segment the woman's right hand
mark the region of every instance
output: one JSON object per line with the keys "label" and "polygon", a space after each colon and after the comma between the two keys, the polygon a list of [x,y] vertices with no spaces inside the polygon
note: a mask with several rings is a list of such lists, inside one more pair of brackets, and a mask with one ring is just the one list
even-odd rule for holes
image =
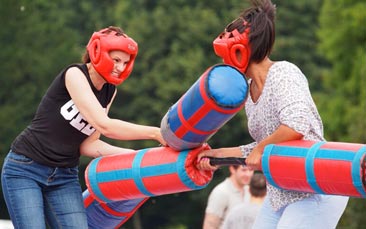
{"label": "woman's right hand", "polygon": [[210,170],[214,171],[218,169],[220,167],[218,166],[212,166],[208,157],[218,157],[220,156],[220,152],[219,149],[207,149],[209,150],[204,150],[199,153],[197,157],[197,162],[196,167],[201,170]]}

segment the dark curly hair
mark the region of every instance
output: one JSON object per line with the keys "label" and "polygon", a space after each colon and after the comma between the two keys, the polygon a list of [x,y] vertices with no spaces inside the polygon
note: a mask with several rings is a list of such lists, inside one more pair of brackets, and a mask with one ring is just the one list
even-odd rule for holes
{"label": "dark curly hair", "polygon": [[[243,11],[236,20],[235,20],[226,27],[226,31],[230,32],[236,29],[242,34],[246,28],[246,27],[250,27],[249,38],[249,42],[251,53],[250,61],[257,62],[257,63],[263,60],[267,56],[271,54],[275,39],[275,20],[276,6],[269,0],[251,0],[251,6]],[[244,19],[247,23],[245,26],[243,22]]]}

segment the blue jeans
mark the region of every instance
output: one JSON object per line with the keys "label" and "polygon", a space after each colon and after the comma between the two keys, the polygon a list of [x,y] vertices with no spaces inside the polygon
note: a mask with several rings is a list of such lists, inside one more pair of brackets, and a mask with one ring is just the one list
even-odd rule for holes
{"label": "blue jeans", "polygon": [[2,171],[1,181],[6,204],[13,224],[15,228],[40,229],[46,228],[45,218],[47,223],[52,229],[57,228],[63,228],[88,229],[87,223],[86,212],[84,207],[81,188],[79,183],[77,167],[69,168],[49,167],[35,162],[31,159],[25,156],[14,153],[10,151],[5,159]]}
{"label": "blue jeans", "polygon": [[274,212],[270,204],[268,194],[265,198],[264,202],[252,228],[255,229],[307,229],[311,228],[318,229],[335,229],[347,205],[349,197],[344,196],[326,195],[316,194],[310,197],[300,200],[286,206],[277,211]]}

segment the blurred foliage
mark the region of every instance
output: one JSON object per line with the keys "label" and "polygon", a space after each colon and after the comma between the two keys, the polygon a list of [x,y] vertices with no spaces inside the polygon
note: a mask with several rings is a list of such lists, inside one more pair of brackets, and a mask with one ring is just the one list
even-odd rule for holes
{"label": "blurred foliage", "polygon": [[[329,62],[330,67],[323,71],[322,82],[324,89],[319,96],[318,106],[323,118],[325,129],[325,135],[330,141],[366,143],[366,37],[366,2],[359,0],[325,0],[322,6],[319,16],[319,27],[317,34],[319,38],[318,49]],[[366,224],[366,220],[364,216],[366,212],[366,199],[350,198],[350,201],[339,225],[340,228],[361,228]]]}
{"label": "blurred foliage", "polygon": [[[208,67],[220,62],[219,57],[215,56],[212,47],[212,40],[248,5],[248,1],[230,0],[204,0],[200,1],[188,0],[160,0],[156,1],[146,0],[124,1],[111,0],[99,1],[94,0],[64,1],[29,0],[0,0],[0,18],[3,23],[0,32],[0,89],[0,163],[2,163],[11,143],[16,136],[31,120],[41,98],[52,80],[62,68],[71,63],[78,62],[92,32],[110,25],[120,26],[139,43],[139,50],[134,69],[129,79],[119,87],[119,91],[109,116],[137,123],[158,126],[167,109],[180,98]],[[330,141],[366,143],[366,137],[366,12],[366,3],[361,0],[300,0],[296,1],[272,0],[277,6],[276,40],[272,60],[287,60],[299,66],[307,77],[316,102],[324,122],[326,139]],[[208,195],[212,188],[227,175],[226,169],[220,169],[208,187],[202,190],[150,198],[123,228],[136,228],[139,224],[144,228],[200,228]],[[245,113],[241,111],[221,129],[208,143],[213,147],[235,146],[252,142],[247,130]],[[352,198],[339,224],[339,228],[361,228],[365,223],[366,204],[364,199]],[[126,142],[104,139],[118,146],[138,149],[155,146],[156,142],[146,141],[134,141]],[[83,157],[81,161],[80,180],[85,190],[84,171],[90,159]],[[0,215],[3,219],[9,217],[2,197]]]}
{"label": "blurred foliage", "polygon": [[366,21],[366,2],[355,0],[343,0],[337,1],[325,0],[319,18],[319,24],[320,28],[317,33],[320,40],[319,44],[319,49],[327,59],[332,66],[324,72],[323,79],[324,91],[322,92],[330,97],[324,97],[319,101],[321,110],[324,117],[330,117],[323,120],[326,127],[326,135],[329,139],[341,141],[366,143],[366,91],[365,87],[366,83],[366,29],[365,25]]}

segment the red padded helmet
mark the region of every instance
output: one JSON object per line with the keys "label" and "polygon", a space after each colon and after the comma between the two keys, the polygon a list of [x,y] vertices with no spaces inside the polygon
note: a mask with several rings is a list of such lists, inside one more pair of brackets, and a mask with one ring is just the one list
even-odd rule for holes
{"label": "red padded helmet", "polygon": [[[97,32],[94,32],[87,46],[87,50],[89,54],[91,63],[96,70],[107,82],[112,84],[117,85],[121,84],[129,76],[132,71],[135,59],[138,52],[138,46],[136,42],[125,34],[119,34],[106,28],[101,30]],[[111,75],[114,67],[114,62],[109,53],[116,50],[125,52],[130,55],[130,59],[125,69],[118,77],[118,78]]]}
{"label": "red padded helmet", "polygon": [[[241,34],[237,28],[229,32],[225,28],[225,31],[218,36],[213,42],[214,51],[218,56],[222,58],[224,63],[238,68],[241,72],[245,72],[249,63],[250,57],[251,51],[250,53],[249,40],[249,32],[250,30],[246,21],[240,18],[239,19],[243,22],[244,30]],[[235,21],[229,24],[226,28],[230,27],[234,22],[238,20],[237,18]],[[241,57],[239,59],[237,53],[239,52]]]}

